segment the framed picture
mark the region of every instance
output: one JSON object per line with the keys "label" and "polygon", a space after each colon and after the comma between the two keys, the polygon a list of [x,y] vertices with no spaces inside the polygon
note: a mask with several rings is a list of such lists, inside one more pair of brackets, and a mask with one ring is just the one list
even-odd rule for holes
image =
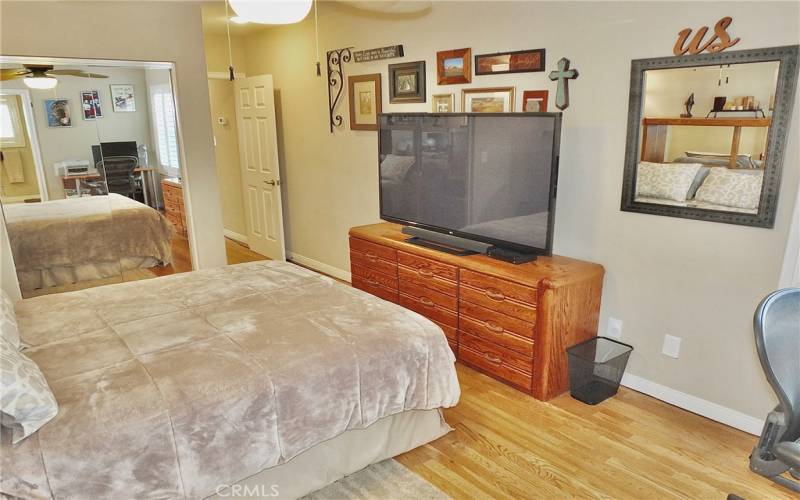
{"label": "framed picture", "polygon": [[349,91],[350,130],[378,130],[378,120],[377,116],[381,111],[381,74],[369,74],[348,77]]}
{"label": "framed picture", "polygon": [[112,84],[110,86],[112,105],[113,112],[135,112],[136,108],[134,86],[130,84]]}
{"label": "framed picture", "polygon": [[53,99],[46,99],[44,102],[47,122],[49,127],[58,128],[65,128],[73,126],[72,125],[70,108],[68,99],[55,98]]}
{"label": "framed picture", "polygon": [[522,51],[477,55],[475,57],[475,75],[484,75],[527,72],[540,72],[545,70],[545,49],[531,49]]}
{"label": "framed picture", "polygon": [[471,48],[464,48],[437,52],[437,80],[439,85],[470,83],[472,78],[471,61]]}
{"label": "framed picture", "polygon": [[450,113],[455,112],[454,107],[454,94],[450,93],[451,94],[437,94],[432,96],[432,113]]}
{"label": "framed picture", "polygon": [[389,80],[390,103],[417,103],[426,102],[425,77],[425,61],[417,61],[389,65]]}
{"label": "framed picture", "polygon": [[523,92],[522,105],[522,112],[547,112],[548,98],[549,94],[549,90],[527,90]]}
{"label": "framed picture", "polygon": [[481,88],[462,89],[461,100],[462,112],[481,113],[493,113],[514,112],[514,99],[515,87],[507,87]]}
{"label": "framed picture", "polygon": [[80,92],[83,115],[83,120],[93,120],[99,118],[103,118],[99,95],[98,91],[94,90],[89,91],[84,91]]}

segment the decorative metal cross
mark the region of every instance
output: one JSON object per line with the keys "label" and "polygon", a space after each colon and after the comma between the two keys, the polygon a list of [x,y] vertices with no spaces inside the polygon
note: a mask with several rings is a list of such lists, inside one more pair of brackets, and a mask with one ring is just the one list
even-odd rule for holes
{"label": "decorative metal cross", "polygon": [[576,69],[569,69],[570,63],[568,59],[562,57],[558,62],[558,71],[552,71],[549,75],[549,79],[554,81],[558,80],[555,106],[562,110],[566,109],[569,105],[569,94],[568,79],[575,79],[580,75]]}

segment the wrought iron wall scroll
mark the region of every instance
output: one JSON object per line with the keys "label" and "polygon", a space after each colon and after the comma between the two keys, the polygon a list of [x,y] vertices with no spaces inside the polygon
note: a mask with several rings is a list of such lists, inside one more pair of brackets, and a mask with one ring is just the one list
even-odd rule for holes
{"label": "wrought iron wall scroll", "polygon": [[343,91],[345,84],[344,80],[345,76],[343,68],[343,64],[351,61],[352,57],[351,47],[346,48],[336,49],[327,52],[327,66],[328,88],[329,114],[330,132],[333,133],[335,127],[341,126],[343,122],[342,116],[335,111]]}

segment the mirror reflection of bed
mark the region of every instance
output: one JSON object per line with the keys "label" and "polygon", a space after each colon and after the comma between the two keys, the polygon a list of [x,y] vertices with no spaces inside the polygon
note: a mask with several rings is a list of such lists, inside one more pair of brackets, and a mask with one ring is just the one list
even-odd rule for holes
{"label": "mirror reflection of bed", "polygon": [[645,72],[643,116],[641,122],[640,162],[636,172],[635,202],[749,214],[758,214],[767,148],[779,61],[738,64],[650,70]]}
{"label": "mirror reflection of bed", "polygon": [[[160,182],[166,178],[180,189],[180,160],[170,67],[159,64],[108,64],[104,66],[76,64],[68,60],[48,59],[48,66],[36,60],[2,57],[0,91],[0,200],[23,298],[192,270],[187,235],[165,216],[167,209]],[[55,79],[52,88],[44,88],[26,79]]]}

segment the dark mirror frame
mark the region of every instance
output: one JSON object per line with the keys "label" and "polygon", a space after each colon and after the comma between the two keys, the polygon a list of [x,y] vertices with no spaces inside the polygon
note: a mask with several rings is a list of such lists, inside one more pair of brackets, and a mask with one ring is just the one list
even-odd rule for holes
{"label": "dark mirror frame", "polygon": [[[769,48],[696,55],[632,60],[631,67],[630,92],[626,150],[621,205],[623,211],[741,225],[770,228],[774,227],[785,149],[797,84],[800,46],[795,45]],[[733,64],[766,62],[779,61],[779,69],[771,123],[768,134],[761,197],[757,214],[750,214],[646,203],[635,202],[636,173],[640,154],[642,113],[644,102],[644,71],[652,70]]]}

